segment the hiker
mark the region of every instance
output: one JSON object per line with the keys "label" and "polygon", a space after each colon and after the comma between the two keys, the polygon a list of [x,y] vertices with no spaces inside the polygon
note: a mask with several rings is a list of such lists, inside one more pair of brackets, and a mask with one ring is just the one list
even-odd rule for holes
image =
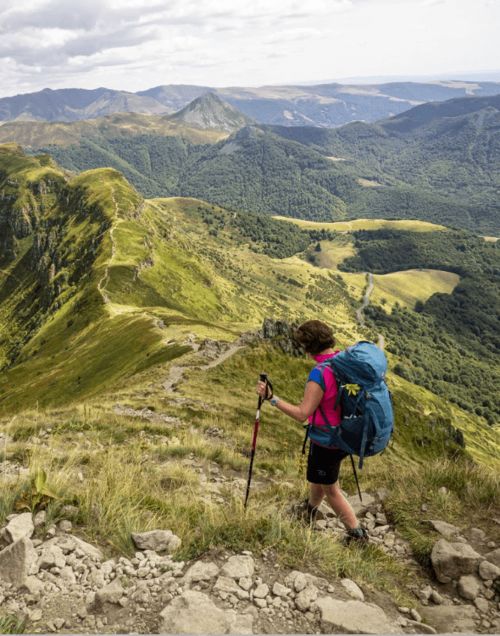
{"label": "hiker", "polygon": [[[328,367],[322,374],[317,366],[309,373],[302,402],[298,405],[294,405],[270,393],[266,382],[258,381],[257,392],[262,398],[270,400],[270,404],[300,423],[308,420],[310,425],[310,443],[307,468],[307,479],[310,485],[309,498],[301,506],[301,516],[309,522],[314,521],[319,506],[325,498],[347,529],[347,540],[367,541],[367,531],[361,527],[352,507],[343,495],[338,482],[340,466],[347,453],[337,448],[322,445],[315,440],[316,436],[321,439],[321,427],[328,422],[331,427],[340,424],[341,418],[340,406],[335,407],[337,392],[337,383],[332,370]],[[303,348],[308,356],[319,364],[337,355],[339,351],[334,349],[335,341],[332,329],[320,320],[309,320],[301,325],[295,332],[295,338]]]}

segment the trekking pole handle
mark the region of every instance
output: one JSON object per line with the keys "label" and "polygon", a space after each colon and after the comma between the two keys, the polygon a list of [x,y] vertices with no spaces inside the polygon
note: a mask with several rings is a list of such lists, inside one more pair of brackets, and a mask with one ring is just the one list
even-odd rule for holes
{"label": "trekking pole handle", "polygon": [[[270,381],[267,373],[260,373],[259,377],[260,381],[265,383],[266,385],[266,394],[263,400],[267,400],[273,397],[273,387],[271,381]],[[270,391],[270,395],[269,396],[268,391]]]}

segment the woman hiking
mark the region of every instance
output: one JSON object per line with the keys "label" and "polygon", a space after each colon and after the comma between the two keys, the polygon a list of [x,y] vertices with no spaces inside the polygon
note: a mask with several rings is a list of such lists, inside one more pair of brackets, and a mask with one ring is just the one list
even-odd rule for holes
{"label": "woman hiking", "polygon": [[347,530],[347,541],[367,541],[367,534],[365,529],[361,527],[351,506],[343,495],[338,482],[340,466],[347,453],[339,449],[321,445],[314,440],[314,429],[319,430],[326,425],[335,426],[341,422],[340,407],[335,408],[337,393],[337,382],[330,367],[325,367],[323,374],[318,365],[339,353],[335,348],[335,340],[332,329],[320,320],[309,320],[301,325],[295,332],[295,338],[304,349],[307,355],[318,363],[312,370],[308,377],[302,402],[298,405],[293,405],[274,395],[270,397],[267,383],[260,381],[257,386],[257,393],[265,399],[269,399],[271,404],[285,414],[301,423],[307,419],[312,426],[307,468],[307,479],[310,485],[309,499],[304,502],[301,514],[308,522],[314,521],[319,506],[325,498]]}

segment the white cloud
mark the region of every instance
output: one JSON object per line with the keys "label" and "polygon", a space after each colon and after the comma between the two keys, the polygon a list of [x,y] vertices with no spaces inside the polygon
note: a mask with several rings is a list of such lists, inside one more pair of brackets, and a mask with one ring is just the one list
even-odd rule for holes
{"label": "white cloud", "polygon": [[500,3],[492,0],[307,0],[129,0],[3,0],[0,12],[0,61],[3,81],[0,90],[4,95],[44,87],[78,86],[91,87],[99,85],[136,90],[163,83],[191,83],[218,85],[252,85],[326,79],[347,76],[432,74],[493,68],[500,58],[496,26],[500,21]]}

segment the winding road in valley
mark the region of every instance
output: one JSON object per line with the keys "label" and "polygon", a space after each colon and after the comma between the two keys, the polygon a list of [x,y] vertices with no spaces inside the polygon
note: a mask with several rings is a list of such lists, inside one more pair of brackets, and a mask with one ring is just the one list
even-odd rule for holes
{"label": "winding road in valley", "polygon": [[[370,302],[370,298],[374,288],[374,275],[370,272],[366,272],[367,280],[367,284],[360,307],[356,311],[356,317],[360,327],[364,328],[365,326],[364,311],[368,306]],[[385,346],[385,339],[383,335],[379,333],[378,338],[377,345],[383,350]]]}

